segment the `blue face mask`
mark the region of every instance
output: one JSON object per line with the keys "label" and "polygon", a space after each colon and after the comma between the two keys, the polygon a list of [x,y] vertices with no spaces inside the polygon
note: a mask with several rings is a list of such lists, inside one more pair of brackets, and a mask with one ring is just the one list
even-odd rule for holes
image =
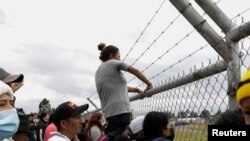
{"label": "blue face mask", "polygon": [[0,140],[4,139],[5,138],[11,138],[16,132],[18,128],[19,124],[19,120],[16,109],[14,108],[11,109],[2,111],[0,111]]}

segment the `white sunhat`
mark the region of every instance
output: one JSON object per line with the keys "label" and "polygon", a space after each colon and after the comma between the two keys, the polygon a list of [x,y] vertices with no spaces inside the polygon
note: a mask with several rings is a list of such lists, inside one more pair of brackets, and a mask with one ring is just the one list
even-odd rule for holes
{"label": "white sunhat", "polygon": [[9,94],[13,99],[13,92],[11,88],[6,84],[2,81],[0,81],[0,95],[5,94]]}
{"label": "white sunhat", "polygon": [[129,126],[133,134],[135,134],[142,130],[143,128],[143,123],[145,116],[139,116],[137,117],[131,121],[131,122]]}

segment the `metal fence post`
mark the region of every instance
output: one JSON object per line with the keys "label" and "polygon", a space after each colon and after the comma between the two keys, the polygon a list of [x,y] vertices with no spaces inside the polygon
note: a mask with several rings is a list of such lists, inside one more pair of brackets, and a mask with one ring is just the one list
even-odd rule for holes
{"label": "metal fence post", "polygon": [[215,3],[210,0],[195,0],[198,4],[213,20],[226,34],[226,42],[230,51],[230,58],[227,62],[228,82],[228,87],[229,105],[229,109],[233,110],[237,108],[238,107],[236,102],[235,97],[237,86],[240,79],[240,59],[238,53],[239,55],[239,46],[238,42],[234,42],[231,40],[229,32],[233,29],[234,26],[232,22],[223,12]]}

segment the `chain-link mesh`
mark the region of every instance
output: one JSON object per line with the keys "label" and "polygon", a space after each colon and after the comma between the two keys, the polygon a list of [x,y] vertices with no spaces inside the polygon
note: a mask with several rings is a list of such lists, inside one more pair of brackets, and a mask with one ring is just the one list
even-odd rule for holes
{"label": "chain-link mesh", "polygon": [[[171,89],[143,99],[132,101],[131,104],[133,111],[133,116],[145,115],[151,111],[159,111],[167,113],[169,115],[171,122],[175,123],[176,127],[176,137],[175,141],[190,141],[207,140],[207,124],[213,124],[217,119],[225,110],[229,109],[228,102],[228,82],[227,71],[223,71],[223,72],[186,84],[173,89]],[[250,63],[250,39],[245,37],[240,43],[240,52],[239,54],[241,62],[241,75],[245,74]],[[197,70],[206,68],[214,64],[208,64],[208,66],[202,66]],[[180,79],[185,76],[194,73],[190,71],[190,73],[175,79]],[[161,86],[162,84],[159,85],[155,87]]]}
{"label": "chain-link mesh", "polygon": [[149,98],[145,98],[141,100],[138,100],[131,102],[132,107],[134,116],[144,115],[151,111],[158,111],[165,112],[169,115],[170,119],[176,126],[176,139],[181,141],[186,140],[195,140],[195,141],[207,138],[207,129],[206,125],[213,122],[222,112],[228,109],[227,90],[227,77],[225,72],[223,72],[191,83],[160,93]]}
{"label": "chain-link mesh", "polygon": [[[213,48],[207,44],[199,47],[195,46],[189,47],[194,50],[184,50],[188,53],[174,61],[172,64],[164,59],[168,54],[168,58],[175,57],[173,54],[181,53],[182,55],[185,54],[178,49],[184,46],[187,39],[194,41],[202,39],[196,37],[197,32],[193,32],[192,28],[187,34],[183,34],[180,38],[171,42],[170,48],[161,48],[158,46],[157,50],[161,51],[156,58],[151,59],[152,62],[144,65],[139,64],[139,59],[141,60],[145,59],[145,52],[149,50],[155,43],[155,39],[142,53],[139,57],[134,60],[126,60],[126,62],[135,65],[135,61],[142,72],[146,74],[152,83],[155,84],[154,89],[141,95],[130,93],[131,106],[133,117],[144,115],[151,111],[159,111],[167,113],[171,122],[172,122],[176,125],[175,132],[175,141],[207,141],[207,125],[215,122],[222,113],[228,109],[233,108],[229,106],[230,97],[234,92],[229,91],[230,82],[236,77],[239,71],[241,72],[241,76],[246,72],[250,62],[250,38],[247,37],[239,41],[239,51],[235,49],[230,50],[233,52],[240,58],[240,68],[237,68],[231,72],[228,71],[228,64],[225,63],[221,57],[215,57]],[[127,79],[130,84],[134,84],[140,88],[145,88],[145,84],[141,83],[133,76],[126,74]],[[243,20],[242,13],[230,19],[239,26],[249,23]],[[209,63],[202,63],[202,65],[197,65],[197,59],[207,55],[208,51],[211,56]],[[219,41],[222,42],[226,42],[226,36]],[[214,41],[214,46],[220,43]],[[200,62],[204,62],[203,58],[198,61]],[[242,18],[241,22],[239,24],[239,18]],[[164,64],[160,68],[158,64]],[[186,73],[189,66],[190,71]],[[230,72],[233,76],[229,77]],[[177,18],[173,22],[177,22]],[[165,33],[165,29],[161,34]],[[177,71],[182,70],[183,73]],[[223,62],[226,64],[224,67]],[[126,56],[127,57],[131,50]],[[158,40],[158,35],[156,39]],[[248,10],[243,11],[247,12]]]}

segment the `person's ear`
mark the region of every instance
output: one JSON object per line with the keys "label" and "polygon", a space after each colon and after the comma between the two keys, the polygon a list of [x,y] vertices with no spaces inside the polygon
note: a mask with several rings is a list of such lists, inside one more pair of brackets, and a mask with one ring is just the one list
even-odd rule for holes
{"label": "person's ear", "polygon": [[60,123],[60,127],[65,129],[66,127],[67,129],[67,121],[65,120],[61,120]]}
{"label": "person's ear", "polygon": [[111,53],[109,56],[109,59],[113,59],[114,58],[114,54]]}

